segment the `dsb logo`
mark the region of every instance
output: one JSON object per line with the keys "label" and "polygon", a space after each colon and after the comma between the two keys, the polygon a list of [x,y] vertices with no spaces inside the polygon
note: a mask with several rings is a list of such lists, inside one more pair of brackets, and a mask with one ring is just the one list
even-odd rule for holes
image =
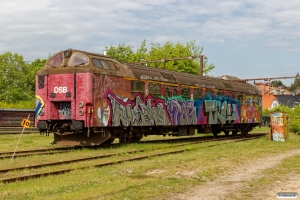
{"label": "dsb logo", "polygon": [[54,93],[67,93],[67,87],[54,87]]}

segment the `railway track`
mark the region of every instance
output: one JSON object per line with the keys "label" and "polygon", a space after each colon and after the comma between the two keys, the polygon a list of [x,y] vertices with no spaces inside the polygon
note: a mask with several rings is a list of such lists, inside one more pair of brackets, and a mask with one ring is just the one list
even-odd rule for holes
{"label": "railway track", "polygon": [[[25,128],[25,129],[23,127],[12,127],[0,126],[0,135],[3,134],[18,134],[22,133],[22,131],[23,131],[23,134],[39,133],[39,130],[35,127]],[[24,130],[25,131],[22,130],[24,129]]]}
{"label": "railway track", "polygon": [[[14,156],[15,158],[19,157],[23,157],[41,155],[48,155],[52,154],[65,153],[68,151],[72,151],[85,148],[88,149],[93,149],[102,148],[102,146],[90,146],[92,147],[86,146],[80,146],[76,147],[69,147],[55,148],[41,149],[29,150],[17,151]],[[224,140],[234,136],[229,136],[221,135],[223,136],[219,136],[216,138],[213,136],[201,136],[197,137],[177,138],[168,139],[154,140],[150,140],[140,141],[137,143],[173,143],[184,142],[197,141],[202,140],[200,141],[205,141],[216,140],[214,141],[220,140]],[[13,153],[15,153],[12,151],[8,151],[10,152],[0,152],[0,159],[4,159],[11,158]],[[116,147],[121,145],[123,144],[117,143],[113,143],[115,144],[111,144],[111,146]],[[240,137],[242,136],[238,136],[236,137]]]}
{"label": "railway track", "polygon": [[[244,141],[258,138],[263,136],[266,134],[251,134],[243,137],[239,136],[223,138],[219,138],[212,140],[207,140],[191,141],[179,144],[174,144],[168,147],[158,148],[154,148],[148,151],[160,150],[164,149],[164,152],[156,153],[152,153],[145,155],[139,156],[135,156],[131,158],[122,158],[117,160],[104,162],[100,163],[87,165],[79,167],[65,169],[31,174],[27,175],[22,175],[8,178],[0,179],[0,182],[7,183],[18,181],[24,181],[24,180],[54,175],[67,173],[71,171],[85,169],[92,167],[102,167],[110,165],[123,163],[128,161],[132,161],[146,159],[150,157],[164,156],[164,155],[181,153],[185,152],[185,148],[181,148],[189,145],[193,145],[201,143],[216,141],[220,141],[220,143],[208,145],[202,148],[207,148],[219,145],[235,142],[240,142]],[[46,163],[38,165],[32,165],[24,167],[10,168],[0,170],[0,174],[7,173],[18,170],[19,171],[26,170],[26,174],[29,172],[27,170],[40,168],[57,165],[62,165],[72,163],[105,158],[113,157],[114,156],[118,156],[119,155],[116,153],[97,156],[92,156],[81,158],[68,160],[57,162]],[[144,150],[136,150],[132,151],[123,152],[127,155],[130,154],[144,153]],[[176,150],[168,150],[173,148],[180,148]]]}

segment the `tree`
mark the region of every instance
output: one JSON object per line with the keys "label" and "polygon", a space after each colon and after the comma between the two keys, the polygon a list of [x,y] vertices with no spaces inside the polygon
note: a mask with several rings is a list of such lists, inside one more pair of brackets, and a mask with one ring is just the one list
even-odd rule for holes
{"label": "tree", "polygon": [[300,77],[298,72],[297,74],[293,84],[291,84],[290,90],[293,91],[298,87],[300,86]]}
{"label": "tree", "polygon": [[271,82],[272,86],[277,87],[281,86],[286,87],[281,81],[282,80],[274,80]]}
{"label": "tree", "polygon": [[42,68],[45,64],[47,60],[45,59],[38,59],[40,58],[36,59],[32,62],[29,64],[27,64],[25,79],[25,87],[29,90],[33,97],[35,96],[35,80],[36,72]]}
{"label": "tree", "polygon": [[45,64],[46,60],[42,60],[38,59],[33,62],[29,64],[24,61],[23,56],[17,54],[13,54],[10,52],[5,52],[4,54],[0,54],[0,101],[8,103],[14,103],[22,101],[33,101],[35,97],[35,72],[39,69]]}
{"label": "tree", "polygon": [[[15,101],[27,99],[26,96],[27,96],[26,92],[22,92],[22,84],[24,82],[24,78],[23,73],[26,69],[26,65],[24,61],[22,56],[17,54],[13,54],[10,52],[4,52],[6,53],[0,55],[0,75],[1,73],[0,82],[0,100],[2,101],[11,102],[15,102]],[[20,90],[21,92],[19,95]]]}
{"label": "tree", "polygon": [[[188,56],[201,55],[203,48],[195,45],[195,41],[188,42],[184,45],[179,42],[175,44],[171,42],[167,42],[162,46],[158,43],[152,43],[149,51],[147,50],[146,45],[146,39],[141,43],[141,47],[134,53],[132,46],[126,46],[123,44],[117,47],[109,46],[111,47],[106,47],[107,55],[116,59],[122,62],[137,62],[155,60],[162,60],[168,58],[183,57]],[[186,59],[178,60],[163,62],[153,62],[147,64],[152,67],[161,68],[195,74],[199,74],[200,61],[198,57],[198,59]],[[206,59],[204,62],[204,69],[203,71],[205,75],[214,68],[214,64],[208,64]]]}
{"label": "tree", "polygon": [[133,51],[133,47],[129,45],[130,46],[125,46],[125,44],[120,45],[119,43],[118,47],[115,47],[111,45],[110,47],[105,47],[107,56],[109,56],[116,59],[117,60],[121,62],[134,62],[134,60],[135,56]]}

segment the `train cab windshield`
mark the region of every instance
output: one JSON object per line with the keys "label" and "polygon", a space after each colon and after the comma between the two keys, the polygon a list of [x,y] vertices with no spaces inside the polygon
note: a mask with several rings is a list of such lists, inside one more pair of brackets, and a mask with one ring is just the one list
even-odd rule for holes
{"label": "train cab windshield", "polygon": [[58,67],[62,65],[63,63],[63,57],[62,53],[60,53],[56,55],[49,60],[47,64],[53,67]]}
{"label": "train cab windshield", "polygon": [[88,65],[89,63],[89,58],[85,55],[81,53],[75,52],[77,53],[73,53],[69,61],[68,66],[79,66]]}

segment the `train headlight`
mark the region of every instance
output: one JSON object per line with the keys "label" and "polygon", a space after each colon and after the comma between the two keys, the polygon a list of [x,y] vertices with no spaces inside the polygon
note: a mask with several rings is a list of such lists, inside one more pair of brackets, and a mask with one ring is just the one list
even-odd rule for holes
{"label": "train headlight", "polygon": [[78,104],[78,105],[81,109],[84,105],[84,104],[81,100]]}
{"label": "train headlight", "polygon": [[72,52],[72,51],[73,50],[69,49],[65,51],[64,50],[64,54],[65,58],[69,58],[71,56]]}

